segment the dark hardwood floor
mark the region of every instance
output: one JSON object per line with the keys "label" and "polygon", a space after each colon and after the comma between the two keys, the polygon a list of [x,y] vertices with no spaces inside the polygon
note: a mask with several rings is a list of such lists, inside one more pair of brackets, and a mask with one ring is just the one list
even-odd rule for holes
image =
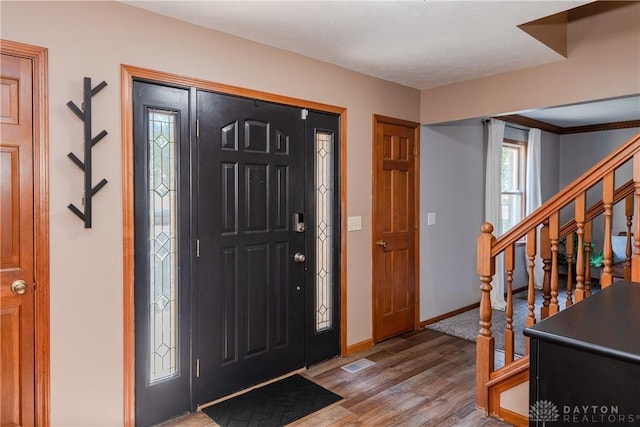
{"label": "dark hardwood floor", "polygon": [[[427,329],[408,333],[385,341],[367,350],[347,357],[334,359],[310,368],[301,374],[345,398],[341,401],[295,422],[295,426],[484,426],[510,426],[508,424],[487,416],[475,409],[475,343]],[[162,424],[163,427],[201,427],[218,426],[199,412]],[[353,375],[339,367],[365,357],[376,364]]]}

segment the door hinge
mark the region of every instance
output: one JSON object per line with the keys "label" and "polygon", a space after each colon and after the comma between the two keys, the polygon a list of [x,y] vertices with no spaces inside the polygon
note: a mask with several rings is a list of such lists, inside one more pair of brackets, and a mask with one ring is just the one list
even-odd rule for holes
{"label": "door hinge", "polygon": [[302,120],[306,120],[307,117],[309,112],[307,109],[302,109],[301,112],[301,118]]}
{"label": "door hinge", "polygon": [[414,146],[413,153],[416,158],[418,155],[418,147],[416,143]]}
{"label": "door hinge", "polygon": [[199,378],[200,376],[200,358],[196,359],[196,377]]}
{"label": "door hinge", "polygon": [[198,238],[196,241],[196,257],[199,258],[200,256],[200,242]]}
{"label": "door hinge", "polygon": [[419,220],[415,220],[414,225],[414,229],[418,229],[419,226],[418,221]]}
{"label": "door hinge", "polygon": [[196,119],[196,138],[199,138],[200,136],[200,126],[199,119]]}

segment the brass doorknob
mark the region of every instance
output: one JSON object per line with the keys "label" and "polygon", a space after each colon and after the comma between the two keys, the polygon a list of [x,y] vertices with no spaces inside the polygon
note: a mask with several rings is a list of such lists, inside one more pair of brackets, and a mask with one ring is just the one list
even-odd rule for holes
{"label": "brass doorknob", "polygon": [[383,249],[387,247],[387,242],[383,240],[379,240],[375,243],[380,247],[383,248]]}
{"label": "brass doorknob", "polygon": [[27,289],[27,285],[25,281],[20,279],[21,280],[17,280],[12,283],[11,288],[12,292],[17,295],[22,295],[26,293]]}

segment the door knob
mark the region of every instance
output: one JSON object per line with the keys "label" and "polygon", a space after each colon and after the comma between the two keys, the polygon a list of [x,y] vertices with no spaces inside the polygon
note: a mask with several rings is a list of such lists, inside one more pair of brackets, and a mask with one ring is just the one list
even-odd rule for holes
{"label": "door knob", "polygon": [[306,258],[305,255],[299,252],[296,252],[293,257],[294,261],[298,263],[302,263],[305,262]]}
{"label": "door knob", "polygon": [[383,249],[387,247],[387,242],[383,240],[379,240],[375,243],[380,247],[383,248]]}
{"label": "door knob", "polygon": [[20,279],[21,280],[17,280],[12,283],[11,288],[12,292],[17,295],[22,295],[26,293],[27,289],[27,285],[25,281]]}

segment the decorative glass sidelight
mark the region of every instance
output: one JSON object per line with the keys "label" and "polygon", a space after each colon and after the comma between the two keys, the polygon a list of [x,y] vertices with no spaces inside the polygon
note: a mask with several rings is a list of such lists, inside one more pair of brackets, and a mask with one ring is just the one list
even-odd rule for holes
{"label": "decorative glass sidelight", "polygon": [[332,263],[333,255],[333,235],[335,227],[333,213],[334,183],[333,176],[334,172],[332,163],[334,138],[332,132],[317,131],[315,139],[315,164],[316,176],[315,180],[316,192],[316,292],[315,300],[316,320],[316,332],[332,329],[334,320],[332,315],[333,309],[334,268]]}
{"label": "decorative glass sidelight", "polygon": [[177,375],[177,235],[176,200],[177,193],[176,136],[176,113],[160,110],[149,110],[148,122],[149,174],[148,178],[149,204],[150,268],[150,382],[156,382]]}

